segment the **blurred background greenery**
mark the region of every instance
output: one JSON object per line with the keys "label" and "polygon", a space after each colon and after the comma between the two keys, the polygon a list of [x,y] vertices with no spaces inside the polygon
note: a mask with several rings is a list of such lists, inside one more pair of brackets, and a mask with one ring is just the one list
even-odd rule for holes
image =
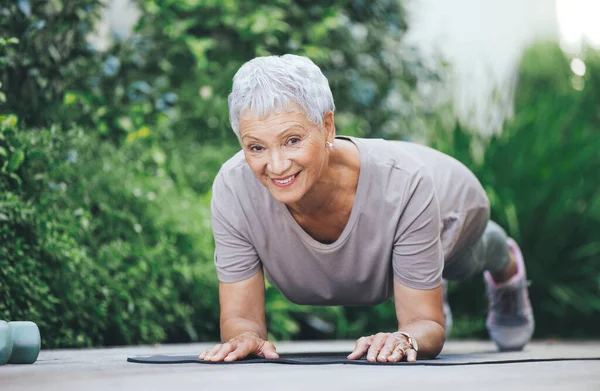
{"label": "blurred background greenery", "polygon": [[[336,99],[338,133],[358,136],[421,140],[460,159],[476,173],[491,199],[493,218],[520,242],[526,258],[537,324],[535,338],[578,338],[599,336],[600,294],[600,56],[592,49],[585,50],[585,73],[573,74],[570,57],[553,42],[539,42],[526,49],[517,69],[513,116],[504,121],[501,132],[486,136],[455,119],[451,103],[432,107],[418,91],[419,83],[445,83],[445,64],[426,65],[418,51],[402,43],[408,27],[406,10],[398,0],[259,1],[219,0],[137,0],[141,15],[130,38],[115,41],[104,51],[93,47],[87,38],[97,25],[103,6],[99,0],[2,1],[0,14],[0,319],[37,321],[47,348],[170,342],[209,341],[218,340],[218,300],[210,219],[210,186],[219,166],[239,148],[228,123],[227,102],[232,76],[242,63],[257,55],[295,53],[309,56],[325,71]],[[273,339],[351,338],[396,327],[392,303],[371,307],[307,307],[290,304],[272,285],[266,288],[267,323]],[[465,283],[450,285],[450,300],[455,320],[452,338],[487,338],[484,323],[487,304],[481,279],[475,278]]]}

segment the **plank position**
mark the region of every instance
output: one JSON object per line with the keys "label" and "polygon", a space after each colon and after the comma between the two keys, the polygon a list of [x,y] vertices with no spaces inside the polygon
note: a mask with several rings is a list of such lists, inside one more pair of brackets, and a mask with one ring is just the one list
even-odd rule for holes
{"label": "plank position", "polygon": [[293,55],[257,57],[242,66],[234,77],[232,91],[228,98],[231,125],[243,149],[223,165],[213,183],[212,220],[216,248],[214,258],[219,280],[221,343],[201,353],[198,358],[209,361],[235,361],[252,354],[268,358],[278,358],[275,346],[267,340],[264,301],[264,276],[292,302],[309,305],[375,305],[393,298],[398,322],[398,330],[361,337],[348,358],[384,362],[410,361],[438,356],[443,347],[450,324],[450,312],[445,299],[444,280],[462,280],[483,271],[490,307],[486,323],[490,336],[501,350],[520,350],[530,341],[534,328],[534,319],[528,296],[525,267],[519,247],[490,217],[489,201],[478,179],[460,162],[433,149],[414,143],[336,136],[334,100],[327,79],[310,59]]}

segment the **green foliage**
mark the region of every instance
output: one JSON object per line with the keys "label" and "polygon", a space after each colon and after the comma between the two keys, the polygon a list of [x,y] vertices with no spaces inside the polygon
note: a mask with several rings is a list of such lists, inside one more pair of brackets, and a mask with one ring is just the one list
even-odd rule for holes
{"label": "green foliage", "polygon": [[370,2],[356,1],[327,1],[316,4],[303,1],[281,0],[266,3],[261,1],[187,1],[154,0],[138,2],[144,12],[137,29],[140,38],[137,53],[143,53],[145,61],[139,72],[155,77],[148,84],[154,88],[169,88],[178,95],[175,125],[179,131],[192,134],[200,140],[234,140],[228,121],[227,99],[233,75],[243,63],[259,55],[294,53],[309,56],[322,68],[329,79],[336,101],[340,132],[373,136],[399,136],[409,132],[420,112],[412,95],[417,78],[436,78],[435,74],[425,69],[414,52],[410,52],[400,44],[406,29],[405,12],[398,1],[380,0]]}
{"label": "green foliage", "polygon": [[[471,168],[487,190],[491,202],[492,218],[503,226],[521,245],[532,284],[530,290],[536,318],[536,337],[562,336],[569,337],[595,336],[598,332],[591,326],[600,320],[600,193],[598,189],[598,174],[600,170],[599,98],[600,82],[600,54],[588,50],[585,60],[587,71],[583,79],[571,73],[568,59],[555,44],[537,44],[526,52],[520,65],[514,118],[507,122],[501,134],[486,141],[458,125],[451,133],[442,133],[433,141],[435,146],[457,157]],[[455,315],[469,317],[484,316],[487,304],[482,284],[480,280],[451,286],[451,302]],[[455,336],[473,336],[472,330],[457,328]],[[478,335],[485,336],[483,323],[479,323]]]}
{"label": "green foliage", "polygon": [[[117,150],[108,144],[102,144],[99,149],[84,145],[78,149],[82,168],[60,179],[70,193],[63,206],[80,216],[82,227],[79,233],[79,242],[86,246],[110,277],[110,290],[116,292],[108,312],[114,316],[113,330],[109,329],[110,344],[158,341],[166,340],[167,332],[188,340],[195,338],[193,323],[194,311],[190,298],[197,295],[195,284],[209,292],[209,286],[215,287],[210,263],[212,255],[204,250],[210,248],[210,235],[208,199],[198,197],[187,189],[179,189],[161,167],[165,159],[157,148],[142,148],[138,146]],[[141,323],[140,327],[132,327],[131,323]]]}
{"label": "green foliage", "polygon": [[55,123],[65,123],[65,109],[62,105],[64,94],[73,87],[83,85],[88,78],[99,71],[97,56],[87,45],[85,40],[87,35],[93,28],[98,17],[101,6],[101,0],[61,0],[45,1],[22,0],[12,2],[2,7],[0,14],[0,37],[12,37],[13,44],[5,46],[0,43],[0,80],[5,96],[0,96],[0,110],[5,113],[16,113],[25,124],[37,126]]}
{"label": "green foliage", "polygon": [[212,240],[209,215],[210,193],[200,196],[188,187],[180,188],[165,169],[170,156],[161,156],[154,139],[148,138],[118,149],[78,130],[62,133],[59,129],[25,131],[8,133],[5,128],[3,145],[19,145],[25,157],[14,174],[20,178],[18,182],[7,176],[0,177],[3,191],[0,201],[0,288],[4,293],[0,301],[0,319],[29,319],[38,322],[47,347],[86,346],[216,339],[218,320],[216,278],[212,264]]}
{"label": "green foliage", "polygon": [[39,182],[43,181],[44,172],[37,169],[56,157],[54,143],[50,138],[51,132],[28,134],[17,132],[15,121],[4,120],[0,130],[0,148],[9,152],[8,156],[0,156],[0,163],[3,167],[0,178],[0,289],[3,293],[0,302],[0,318],[11,320],[27,319],[35,321],[41,328],[46,346],[87,346],[98,340],[105,319],[104,296],[99,282],[102,276],[92,260],[70,234],[70,218],[65,211],[50,209],[55,200],[53,192],[42,194],[37,198],[28,197],[27,192],[37,187]]}
{"label": "green foliage", "polygon": [[105,52],[95,51],[85,40],[96,23],[102,6],[100,0],[38,2],[24,0],[11,4],[0,16],[0,36],[15,36],[19,43],[0,50],[0,63],[5,65],[1,78],[6,96],[1,111],[17,114],[26,125],[49,126],[56,123],[66,129],[74,123],[93,129],[106,138],[118,143],[137,132],[158,127],[168,127],[201,141],[235,141],[228,122],[227,98],[235,71],[245,62],[258,55],[293,53],[310,56],[328,75],[336,100],[340,132],[354,135],[399,137],[423,126],[424,112],[414,91],[417,79],[437,80],[437,74],[425,67],[415,51],[400,44],[406,29],[406,14],[398,0],[379,0],[372,2],[341,0],[309,4],[302,1],[283,0],[267,3],[256,1],[138,1],[142,16],[131,39],[117,41]]}

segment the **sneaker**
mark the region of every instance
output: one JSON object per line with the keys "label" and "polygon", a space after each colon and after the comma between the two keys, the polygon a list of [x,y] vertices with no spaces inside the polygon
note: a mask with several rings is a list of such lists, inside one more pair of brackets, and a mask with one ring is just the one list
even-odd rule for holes
{"label": "sneaker", "polygon": [[445,321],[445,327],[446,337],[449,337],[451,331],[453,322],[451,309],[448,303],[447,290],[447,280],[443,279],[442,283],[443,295],[443,310]]}
{"label": "sneaker", "polygon": [[484,277],[489,304],[489,309],[486,324],[490,337],[494,341],[501,351],[520,351],[531,339],[535,325],[533,313],[528,294],[528,284],[523,257],[519,247],[515,241],[508,237],[507,242],[509,250],[517,264],[517,273],[506,282],[498,284],[493,280],[490,272],[484,271]]}

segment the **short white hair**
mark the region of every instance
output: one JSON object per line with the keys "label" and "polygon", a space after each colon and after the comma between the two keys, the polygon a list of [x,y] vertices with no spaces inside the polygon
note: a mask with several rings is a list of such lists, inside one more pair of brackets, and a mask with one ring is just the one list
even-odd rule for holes
{"label": "short white hair", "polygon": [[334,111],[335,107],[333,98],[328,81],[319,68],[313,61],[306,57],[288,54],[281,56],[271,56],[257,57],[243,64],[234,76],[232,90],[228,98],[230,123],[236,135],[240,140],[239,124],[241,115],[246,111],[252,112],[261,119],[280,110],[292,110],[293,105],[297,104],[304,112],[310,122],[319,126],[323,125],[323,116],[329,111]]}

